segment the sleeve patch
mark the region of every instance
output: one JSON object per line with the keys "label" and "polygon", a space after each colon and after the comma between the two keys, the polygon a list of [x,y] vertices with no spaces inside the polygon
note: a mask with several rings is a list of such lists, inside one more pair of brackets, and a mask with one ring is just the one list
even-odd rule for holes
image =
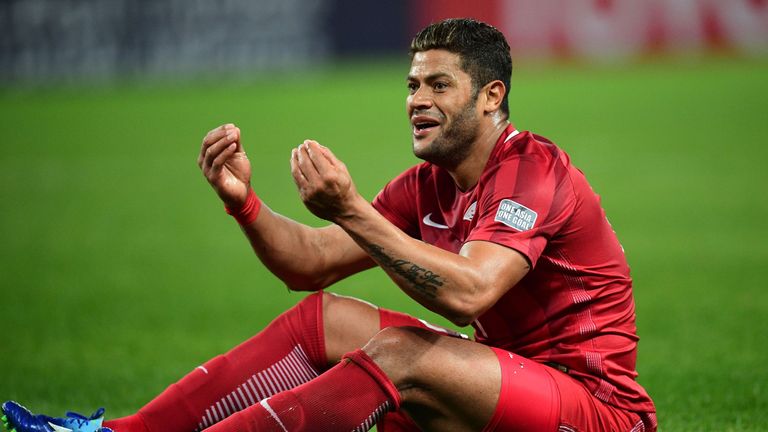
{"label": "sleeve patch", "polygon": [[537,213],[534,211],[514,201],[507,199],[503,199],[500,203],[494,220],[502,223],[521,232],[528,231],[534,227],[537,217]]}

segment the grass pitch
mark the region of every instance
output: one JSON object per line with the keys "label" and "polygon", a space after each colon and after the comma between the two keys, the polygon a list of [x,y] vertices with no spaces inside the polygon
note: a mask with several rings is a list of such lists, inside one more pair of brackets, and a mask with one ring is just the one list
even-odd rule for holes
{"label": "grass pitch", "polygon": [[[248,338],[303,295],[290,293],[258,263],[234,222],[225,213],[194,164],[200,142],[206,131],[224,122],[237,122],[254,167],[254,188],[272,208],[303,222],[322,225],[301,206],[289,174],[289,150],[306,138],[318,139],[346,162],[361,192],[371,199],[386,181],[416,161],[410,153],[409,129],[404,112],[406,63],[352,65],[283,77],[263,76],[248,82],[210,81],[183,85],[133,84],[97,89],[78,87],[0,91],[0,192],[0,330],[0,399],[16,399],[40,412],[60,414],[69,409],[87,412],[105,405],[109,416],[127,415],[198,364]],[[768,193],[768,149],[768,62],[710,60],[686,63],[662,62],[614,68],[516,66],[511,99],[512,119],[519,128],[548,136],[566,150],[589,178],[625,248],[633,271],[640,337],[639,377],[656,401],[662,431],[755,431],[768,429],[768,246]],[[338,283],[334,290],[446,324],[401,294],[378,269]]]}

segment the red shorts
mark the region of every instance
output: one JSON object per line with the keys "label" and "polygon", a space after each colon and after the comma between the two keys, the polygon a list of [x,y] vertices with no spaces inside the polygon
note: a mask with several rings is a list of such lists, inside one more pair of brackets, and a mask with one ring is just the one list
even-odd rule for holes
{"label": "red shorts", "polygon": [[637,413],[629,412],[604,403],[591,394],[584,385],[561,371],[498,348],[492,348],[500,362],[502,373],[501,392],[494,415],[484,431],[559,431],[563,432],[578,431],[640,431],[651,432],[651,428],[645,426]]}
{"label": "red shorts", "polygon": [[[502,377],[501,390],[495,413],[483,432],[550,431],[554,432],[599,431],[651,432],[655,430],[650,421],[644,424],[638,414],[620,409],[604,403],[591,394],[583,384],[558,370],[498,348],[490,347],[496,354],[501,366]],[[380,309],[381,327],[398,326],[413,326],[426,328],[453,336],[461,336],[449,330],[439,328],[402,313]],[[411,432],[420,430],[403,412],[394,412],[386,415],[377,425],[378,430],[384,432]]]}

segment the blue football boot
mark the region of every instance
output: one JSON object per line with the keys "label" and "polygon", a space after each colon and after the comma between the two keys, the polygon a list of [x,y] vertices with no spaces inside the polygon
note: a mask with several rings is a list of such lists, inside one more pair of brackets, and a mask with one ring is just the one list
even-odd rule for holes
{"label": "blue football boot", "polygon": [[100,408],[92,416],[88,417],[72,412],[68,412],[64,418],[56,418],[43,415],[34,415],[25,407],[13,401],[8,401],[2,404],[2,424],[8,432],[112,432],[111,429],[101,426],[104,416],[104,409]]}

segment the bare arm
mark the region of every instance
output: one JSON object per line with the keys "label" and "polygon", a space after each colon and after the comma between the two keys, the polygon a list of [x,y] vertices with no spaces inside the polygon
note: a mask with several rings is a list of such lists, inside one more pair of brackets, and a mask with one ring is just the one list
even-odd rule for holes
{"label": "bare arm", "polygon": [[[292,290],[317,290],[356,272],[372,267],[374,263],[340,226],[332,225],[322,228],[315,228],[304,225],[283,216],[263,205],[258,217],[247,226],[242,227],[245,234],[261,261]],[[203,140],[197,163],[216,193],[228,208],[238,209],[243,207],[251,187],[251,165],[240,141],[240,130],[234,124],[226,124],[210,131]]]}
{"label": "bare arm", "polygon": [[346,168],[329,150],[312,141],[307,141],[292,155],[292,172],[303,200],[309,209],[318,216],[333,221],[341,227],[387,272],[390,277],[404,292],[429,309],[438,313],[460,326],[468,325],[490,307],[528,272],[529,265],[526,259],[517,251],[492,243],[479,241],[467,243],[457,255],[412,238],[393,225],[382,216],[357,192]]}
{"label": "bare arm", "polygon": [[312,291],[324,288],[345,277],[376,265],[368,256],[351,238],[346,232],[336,225],[331,225],[321,228],[315,228],[299,223],[274,212],[270,208],[263,207],[257,220],[242,228],[252,247],[262,262],[292,290],[301,291]]}

